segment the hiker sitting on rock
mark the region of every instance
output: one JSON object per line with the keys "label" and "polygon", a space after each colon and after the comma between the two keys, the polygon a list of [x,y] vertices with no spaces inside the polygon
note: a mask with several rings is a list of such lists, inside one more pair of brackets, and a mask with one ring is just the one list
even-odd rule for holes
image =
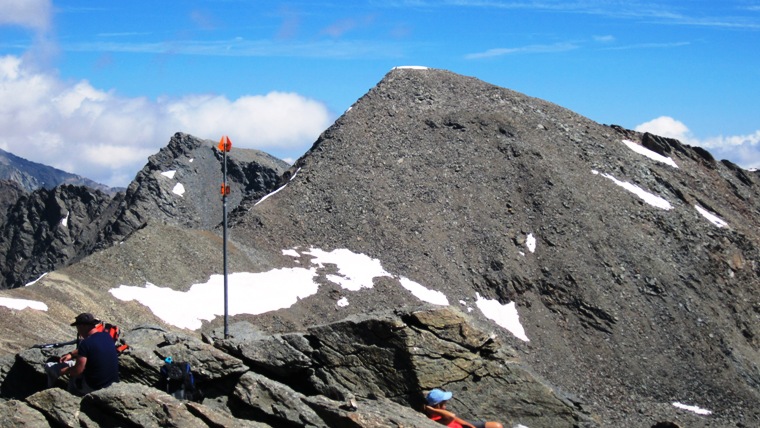
{"label": "hiker sitting on rock", "polygon": [[75,321],[70,325],[76,326],[78,335],[81,339],[76,350],[61,356],[58,363],[47,363],[46,370],[48,377],[48,387],[52,387],[60,376],[68,374],[69,378],[68,391],[76,395],[84,395],[90,392],[104,388],[119,380],[118,354],[113,339],[109,333],[97,330],[96,326],[102,322],[89,313],[82,313],[76,317]]}
{"label": "hiker sitting on rock", "polygon": [[436,388],[430,391],[426,397],[426,403],[424,410],[427,416],[431,419],[441,424],[451,428],[503,428],[502,424],[498,422],[469,422],[457,417],[455,414],[446,409],[447,402],[452,398],[453,394]]}

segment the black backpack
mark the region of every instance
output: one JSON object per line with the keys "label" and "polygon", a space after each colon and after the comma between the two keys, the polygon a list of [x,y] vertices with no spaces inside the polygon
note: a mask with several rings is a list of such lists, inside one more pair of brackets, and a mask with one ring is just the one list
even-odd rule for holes
{"label": "black backpack", "polygon": [[201,397],[199,391],[196,386],[190,364],[186,362],[168,362],[162,367],[160,371],[165,383],[165,388],[166,392],[178,399],[185,400],[198,401]]}

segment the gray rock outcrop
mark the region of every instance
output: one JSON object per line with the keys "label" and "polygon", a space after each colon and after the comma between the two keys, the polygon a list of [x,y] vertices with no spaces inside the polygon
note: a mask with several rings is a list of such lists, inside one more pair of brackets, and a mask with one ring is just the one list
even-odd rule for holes
{"label": "gray rock outcrop", "polygon": [[89,253],[97,236],[91,232],[92,224],[98,224],[101,217],[107,213],[111,197],[102,192],[85,187],[69,185],[63,185],[50,190],[42,189],[20,196],[8,210],[0,230],[0,288],[12,288],[21,286],[38,278],[42,275],[80,259]]}

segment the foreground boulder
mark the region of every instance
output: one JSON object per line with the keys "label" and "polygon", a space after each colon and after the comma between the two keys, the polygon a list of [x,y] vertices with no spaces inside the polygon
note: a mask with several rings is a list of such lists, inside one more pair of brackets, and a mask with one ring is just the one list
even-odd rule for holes
{"label": "foreground boulder", "polygon": [[577,425],[586,418],[574,405],[520,366],[513,352],[498,339],[473,326],[462,313],[450,308],[402,313],[355,316],[340,322],[311,328],[305,333],[266,335],[255,332],[250,325],[239,325],[231,330],[231,338],[217,340],[215,345],[242,359],[246,365],[307,395],[317,395],[344,402],[353,398],[393,401],[408,408],[421,409],[423,392],[439,386],[454,392],[453,407],[464,418],[476,420],[497,420],[531,426],[571,427]]}

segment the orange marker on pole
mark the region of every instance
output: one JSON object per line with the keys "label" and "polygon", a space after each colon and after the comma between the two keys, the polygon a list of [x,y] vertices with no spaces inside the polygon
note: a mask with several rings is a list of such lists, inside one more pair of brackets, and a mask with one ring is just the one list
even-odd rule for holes
{"label": "orange marker on pole", "polygon": [[231,149],[232,145],[231,141],[228,136],[224,135],[220,140],[218,147],[219,150],[223,152],[229,152]]}

